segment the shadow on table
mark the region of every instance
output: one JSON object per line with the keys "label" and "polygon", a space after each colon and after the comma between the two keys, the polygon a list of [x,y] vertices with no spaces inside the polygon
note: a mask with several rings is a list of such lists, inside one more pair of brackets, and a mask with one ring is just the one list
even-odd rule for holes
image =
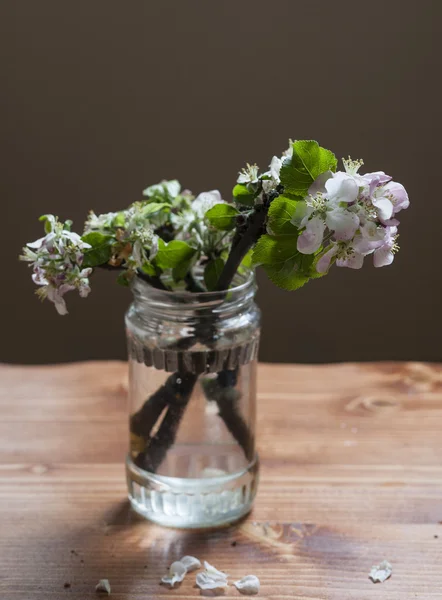
{"label": "shadow on table", "polygon": [[[109,579],[112,591],[112,598],[138,600],[171,594],[170,589],[160,584],[161,577],[166,574],[170,564],[185,555],[192,555],[215,564],[220,569],[231,573],[230,566],[239,558],[241,551],[247,544],[239,539],[241,529],[247,519],[226,528],[209,530],[184,530],[164,528],[147,521],[131,510],[129,501],[125,500],[106,510],[95,526],[77,531],[60,542],[61,546],[70,548],[71,556],[71,575],[66,580],[70,584],[71,598],[78,598],[83,600],[96,599],[94,588],[99,579]],[[195,588],[195,573],[190,573],[175,594],[185,594],[200,595]]]}
{"label": "shadow on table", "polygon": [[[231,583],[247,574],[255,574],[262,578],[263,593],[272,595],[273,585],[270,572],[276,568],[278,573],[286,565],[302,572],[305,568],[321,582],[337,559],[353,562],[364,549],[355,548],[354,540],[349,540],[343,535],[328,528],[305,523],[255,522],[252,515],[233,526],[211,530],[183,530],[160,527],[145,520],[132,511],[128,500],[113,504],[103,513],[85,514],[84,519],[93,525],[74,530],[56,542],[64,552],[70,552],[66,580],[70,585],[68,599],[96,600],[95,585],[100,579],[109,579],[114,600],[144,600],[148,598],[169,597],[173,592],[177,598],[189,595],[199,597],[199,591],[195,589],[195,573],[188,574],[179,589],[173,591],[160,584],[161,577],[166,574],[169,564],[185,555],[191,555],[209,562],[229,574]],[[279,583],[278,593],[285,593],[286,579]],[[61,563],[57,568],[57,573],[61,571]],[[266,583],[266,574],[271,578]]]}

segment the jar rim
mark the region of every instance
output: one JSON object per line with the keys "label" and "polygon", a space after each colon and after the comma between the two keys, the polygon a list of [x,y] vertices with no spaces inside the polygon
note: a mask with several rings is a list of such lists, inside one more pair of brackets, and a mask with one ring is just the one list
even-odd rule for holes
{"label": "jar rim", "polygon": [[236,273],[234,280],[242,279],[238,284],[228,288],[229,289],[214,291],[205,291],[192,292],[188,290],[182,289],[173,290],[157,288],[141,278],[136,276],[132,282],[132,286],[140,285],[145,290],[154,291],[155,293],[159,293],[167,297],[183,297],[187,299],[195,297],[199,297],[206,300],[213,300],[225,297],[227,293],[239,294],[241,292],[246,290],[255,283],[255,273],[253,269],[248,269],[244,274]]}
{"label": "jar rim", "polygon": [[153,286],[139,277],[134,278],[131,288],[135,299],[135,303],[147,304],[152,308],[158,307],[158,309],[167,307],[176,311],[191,309],[213,309],[230,306],[243,301],[249,298],[253,298],[256,292],[256,284],[254,270],[248,269],[246,272],[236,275],[234,281],[238,284],[226,290],[194,292],[182,289],[176,290],[165,290],[157,288]]}

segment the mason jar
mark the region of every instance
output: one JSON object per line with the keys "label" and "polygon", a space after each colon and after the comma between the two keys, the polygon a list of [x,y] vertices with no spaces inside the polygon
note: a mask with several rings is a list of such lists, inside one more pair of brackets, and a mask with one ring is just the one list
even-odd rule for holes
{"label": "mason jar", "polygon": [[137,277],[133,284],[134,300],[126,315],[126,323],[129,357],[130,450],[127,461],[127,477],[129,498],[134,510],[154,522],[168,526],[188,528],[214,527],[234,522],[250,511],[256,493],[258,478],[258,459],[255,448],[256,394],[256,373],[260,328],[260,312],[255,302],[256,286],[254,276],[249,274],[236,277],[233,288],[223,292],[206,292],[168,291],[154,288]]}

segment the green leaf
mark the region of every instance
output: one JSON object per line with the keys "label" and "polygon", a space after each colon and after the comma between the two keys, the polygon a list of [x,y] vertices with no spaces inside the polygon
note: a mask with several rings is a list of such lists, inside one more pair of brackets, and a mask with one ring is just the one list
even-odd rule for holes
{"label": "green leaf", "polygon": [[253,264],[253,260],[252,259],[253,255],[253,251],[254,250],[250,249],[241,261],[240,266],[246,269],[248,269],[252,268]]}
{"label": "green leaf", "polygon": [[112,247],[115,242],[113,236],[103,234],[94,230],[82,236],[82,240],[86,243],[90,244],[93,248],[86,249],[84,255],[82,266],[85,267],[95,267],[107,263],[111,257],[113,252]]}
{"label": "green leaf", "polygon": [[[244,257],[240,264],[238,268],[238,273],[241,274],[248,274],[253,268],[253,249],[250,249]],[[228,254],[227,253],[226,260],[228,256]]]}
{"label": "green leaf", "polygon": [[130,285],[130,281],[131,277],[129,275],[128,271],[123,271],[118,274],[117,281],[117,283],[122,286],[127,287]]}
{"label": "green leaf", "polygon": [[263,234],[258,240],[253,250],[252,261],[254,266],[265,264],[269,264],[273,261],[272,257],[274,252],[274,248],[277,238],[268,234]]}
{"label": "green leaf", "polygon": [[126,220],[125,214],[124,212],[121,212],[117,213],[112,222],[112,226],[115,227],[123,228],[125,226]]}
{"label": "green leaf", "polygon": [[234,198],[237,203],[250,206],[254,206],[255,195],[257,194],[250,192],[246,184],[238,184],[233,188],[232,193]]}
{"label": "green leaf", "polygon": [[236,217],[241,213],[231,204],[217,204],[205,213],[205,217],[213,227],[219,230],[227,231],[233,229],[235,226]]}
{"label": "green leaf", "polygon": [[296,226],[292,224],[292,220],[295,215],[300,204],[305,204],[298,200],[296,200],[283,196],[278,196],[271,204],[268,213],[268,218],[267,229],[274,235],[294,235],[298,236],[298,230]]}
{"label": "green leaf", "polygon": [[196,250],[184,241],[174,240],[167,244],[161,239],[159,239],[159,250],[154,260],[156,265],[162,269],[174,268],[193,257],[196,251]]}
{"label": "green leaf", "polygon": [[218,281],[225,264],[221,258],[217,258],[210,261],[206,266],[204,272],[204,281],[208,291],[213,291],[216,287]]}
{"label": "green leaf", "polygon": [[147,275],[152,276],[156,276],[157,272],[155,268],[150,261],[145,261],[141,267],[141,271]]}
{"label": "green leaf", "polygon": [[167,203],[162,203],[152,202],[143,207],[142,212],[143,217],[147,217],[162,211],[166,212],[170,212],[170,205]]}
{"label": "green leaf", "polygon": [[172,276],[175,282],[179,282],[183,280],[193,265],[194,261],[194,257],[193,257],[181,263],[172,269]]}
{"label": "green leaf", "polygon": [[271,281],[281,288],[288,290],[295,290],[307,283],[310,277],[310,269],[316,256],[301,254],[297,249],[297,236],[272,236],[265,234],[259,239],[254,251],[253,258],[253,263],[256,265],[261,264]]}
{"label": "green leaf", "polygon": [[41,222],[44,222],[44,229],[47,234],[51,232],[52,230],[51,221],[50,223],[49,217],[52,215],[41,215],[38,220]]}
{"label": "green leaf", "polygon": [[334,154],[330,151],[324,148],[320,147],[316,141],[308,140],[301,140],[293,143],[293,156],[285,160],[280,171],[281,184],[284,186],[285,192],[292,194],[304,196],[315,179],[322,173],[328,170],[335,171],[337,166],[337,160]]}

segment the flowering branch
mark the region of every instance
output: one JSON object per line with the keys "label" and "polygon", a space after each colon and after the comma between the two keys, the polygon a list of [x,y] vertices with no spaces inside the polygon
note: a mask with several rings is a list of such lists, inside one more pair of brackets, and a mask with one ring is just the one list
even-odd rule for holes
{"label": "flowering branch", "polygon": [[225,202],[217,190],[202,193],[195,197],[174,179],[144,189],[143,198],[122,211],[97,215],[91,211],[81,235],[71,232],[71,221],[61,222],[52,215],[43,215],[46,236],[25,246],[21,259],[30,263],[33,269],[33,280],[39,287],[37,294],[52,301],[61,315],[67,313],[64,295],[76,288],[83,298],[90,293],[89,278],[96,267],[119,270],[118,282],[127,286],[135,275],[159,289],[186,289],[191,292],[227,290],[239,269],[261,265],[274,283],[285,289],[293,290],[327,273],[332,265],[360,268],[366,256],[373,253],[375,267],[390,265],[398,248],[398,213],[409,206],[408,196],[403,186],[381,171],[360,175],[361,161],[344,160],[344,171],[336,172],[337,162],[334,155],[313,141],[295,141],[280,157],[274,156],[267,171],[260,174],[257,165],[248,165],[240,173],[233,191],[233,203]]}
{"label": "flowering branch", "polygon": [[328,273],[330,266],[335,263],[338,267],[361,268],[365,257],[373,253],[375,268],[391,264],[398,249],[397,242],[398,213],[409,206],[408,196],[403,186],[381,171],[362,175],[358,173],[363,161],[343,160],[345,171],[336,172],[336,160],[332,154],[312,141],[293,142],[291,153],[280,163],[278,177],[285,191],[272,204],[269,210],[266,234],[260,238],[254,249],[253,264],[262,266],[272,281],[280,287],[290,290],[298,289],[311,279],[320,277]]}
{"label": "flowering branch", "polygon": [[[143,198],[121,211],[102,214],[89,213],[82,235],[71,232],[72,221],[61,222],[54,215],[43,215],[45,236],[26,245],[20,258],[31,264],[38,297],[52,301],[60,314],[67,314],[64,294],[77,289],[82,298],[90,293],[89,279],[96,267],[118,271],[118,283],[128,285],[135,276],[156,288],[166,290],[185,289],[192,293],[204,291],[227,291],[239,271],[261,266],[273,283],[284,289],[295,290],[328,273],[332,265],[357,269],[362,267],[365,257],[372,254],[375,267],[390,265],[398,248],[398,213],[410,206],[406,189],[382,171],[360,174],[362,161],[343,160],[344,171],[337,171],[337,160],[333,153],[310,140],[293,141],[281,157],[273,156],[268,170],[260,174],[257,165],[248,165],[240,172],[233,190],[233,203],[226,203],[217,190],[202,193],[195,197],[175,180],[162,182],[144,189]],[[146,445],[137,459],[152,470],[157,468],[173,440],[196,381],[191,373],[174,373],[132,418],[135,435],[140,435]],[[217,375],[217,400],[220,416],[246,453],[250,447],[250,433],[241,419],[231,395],[232,379],[225,370]],[[161,413],[168,409],[155,436],[150,436]],[[203,322],[199,336],[203,338],[210,324]],[[190,345],[186,339],[179,347],[183,351]]]}

